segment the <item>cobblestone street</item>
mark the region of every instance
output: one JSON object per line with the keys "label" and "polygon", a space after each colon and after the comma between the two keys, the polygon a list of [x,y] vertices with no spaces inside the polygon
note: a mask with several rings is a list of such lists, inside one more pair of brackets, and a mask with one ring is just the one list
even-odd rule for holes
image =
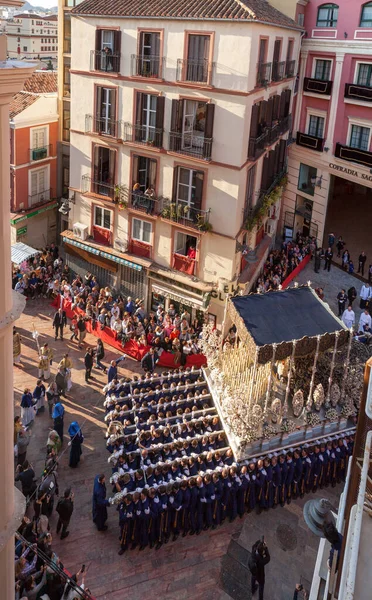
{"label": "cobblestone street", "polygon": [[[55,341],[51,324],[52,308],[46,300],[28,301],[24,314],[17,323],[23,342],[22,354],[23,368],[14,368],[15,402],[15,414],[20,414],[19,402],[24,386],[34,388],[37,377],[37,349],[32,334],[33,327],[40,333],[40,343],[48,342],[55,352],[51,375],[56,373],[56,367],[64,352],[69,352],[74,364],[72,376],[73,388],[64,403],[66,409],[64,451],[60,459],[59,474],[60,494],[69,485],[75,490],[75,509],[70,526],[70,536],[61,542],[55,533],[56,517],[54,512],[51,521],[54,547],[67,569],[75,573],[84,562],[88,567],[87,584],[97,600],[135,600],[150,596],[165,600],[187,599],[222,600],[250,598],[246,560],[246,551],[259,535],[265,534],[272,554],[272,559],[267,571],[266,599],[271,600],[287,600],[296,581],[303,579],[309,582],[315,561],[317,540],[307,529],[302,516],[303,501],[259,515],[251,515],[198,536],[181,538],[164,546],[158,551],[147,549],[143,552],[134,551],[118,557],[118,515],[114,507],[109,507],[108,531],[102,534],[97,531],[91,520],[91,499],[94,476],[103,470],[109,479],[110,469],[107,463],[108,454],[105,448],[102,397],[101,390],[106,380],[102,372],[93,370],[94,380],[87,386],[84,381],[83,350],[78,350],[75,341]],[[43,469],[47,436],[53,422],[47,412],[35,418],[28,454],[38,477]],[[85,438],[81,463],[76,470],[68,468],[68,425],[73,420],[78,420]],[[284,551],[276,532],[280,524],[290,526],[296,533],[296,547],[290,551]],[[139,364],[127,358],[119,373],[130,376],[139,371]],[[337,505],[337,488],[317,493],[330,498]],[[119,355],[106,347],[105,363]],[[86,342],[95,345],[95,338],[88,335]],[[279,572],[281,583],[276,585]],[[108,483],[108,496],[112,489]]]}

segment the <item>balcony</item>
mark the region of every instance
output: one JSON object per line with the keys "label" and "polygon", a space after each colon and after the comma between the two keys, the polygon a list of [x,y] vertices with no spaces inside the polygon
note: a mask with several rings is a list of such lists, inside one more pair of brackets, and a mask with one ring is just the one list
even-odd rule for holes
{"label": "balcony", "polygon": [[49,145],[45,145],[41,147],[29,149],[30,157],[30,162],[43,160],[51,156],[52,146],[50,143]]}
{"label": "balcony", "polygon": [[161,198],[159,208],[161,217],[170,220],[179,224],[185,226],[202,231],[206,231],[210,230],[209,218],[210,210],[206,211],[194,208],[185,203],[178,201],[174,202],[167,198]]}
{"label": "balcony", "polygon": [[211,160],[212,144],[214,138],[205,138],[204,136],[193,133],[183,133],[169,132],[169,149],[174,152],[185,155],[206,160]]}
{"label": "balcony", "polygon": [[295,76],[295,69],[296,61],[294,60],[288,60],[290,61],[286,61],[285,75],[287,79]]}
{"label": "balcony", "polygon": [[94,225],[92,227],[92,236],[94,241],[98,244],[108,246],[112,246],[112,238],[113,236],[111,230],[101,227]]}
{"label": "balcony", "polygon": [[50,201],[52,194],[52,189],[48,189],[28,196],[28,206],[29,208],[33,208],[41,205]]}
{"label": "balcony", "polygon": [[120,53],[113,53],[110,51],[103,51],[91,50],[91,70],[109,73],[120,73]]}
{"label": "balcony", "polygon": [[207,84],[212,84],[212,75],[213,63],[205,59],[177,59],[177,68],[176,81],[185,82]]}
{"label": "balcony", "polygon": [[249,138],[248,153],[248,158],[252,160],[256,160],[265,150],[266,147],[269,143],[269,129],[265,129],[262,134],[258,138]]}
{"label": "balcony", "polygon": [[190,258],[184,255],[176,253],[173,253],[172,268],[180,272],[185,273],[189,275],[195,275],[195,267],[196,263],[195,259]]}
{"label": "balcony", "polygon": [[163,57],[150,55],[149,56],[135,55],[131,55],[131,75],[134,76],[149,78],[162,78],[163,71],[164,67],[164,63],[165,59]]}
{"label": "balcony", "polygon": [[97,116],[90,115],[86,114],[85,117],[85,133],[96,133],[100,135],[105,135],[110,136],[116,138],[120,138],[120,122],[109,118],[108,119]]}
{"label": "balcony", "polygon": [[106,197],[109,199],[114,200],[115,194],[115,186],[107,182],[96,180],[87,175],[82,175],[82,194],[90,193]]}
{"label": "balcony", "polygon": [[126,121],[123,125],[122,137],[123,141],[128,142],[133,142],[144,145],[144,146],[161,148],[163,145],[163,130],[158,128],[148,127],[140,124],[138,125],[134,125]]}
{"label": "balcony", "polygon": [[372,152],[362,150],[338,143],[336,144],[335,155],[336,157],[344,160],[360,164],[369,168],[372,168]]}
{"label": "balcony", "polygon": [[150,197],[142,193],[138,194],[131,192],[128,196],[128,206],[133,209],[139,211],[148,215],[156,216],[161,214],[163,204],[158,198],[154,197]]}
{"label": "balcony", "polygon": [[346,83],[345,88],[344,97],[360,101],[368,102],[372,102],[372,87],[355,84]]}
{"label": "balcony", "polygon": [[333,81],[320,80],[311,78],[306,78],[305,76],[304,81],[303,91],[306,92],[313,93],[321,95],[327,95],[327,96],[331,94],[332,90]]}
{"label": "balcony", "polygon": [[258,64],[257,68],[257,72],[256,87],[263,87],[268,85],[271,79],[271,70],[272,64],[271,62],[269,63],[262,63]]}
{"label": "balcony", "polygon": [[137,240],[131,239],[129,242],[128,248],[128,252],[137,256],[151,259],[152,249],[151,245],[145,243]]}
{"label": "balcony", "polygon": [[292,123],[292,115],[290,114],[288,115],[279,121],[279,135],[282,135],[291,129]]}
{"label": "balcony", "polygon": [[301,132],[297,132],[296,141],[297,145],[317,151],[322,152],[324,144],[324,139],[320,138]]}
{"label": "balcony", "polygon": [[272,67],[272,81],[276,82],[280,81],[284,78],[285,74],[286,61],[281,61],[283,62],[273,62]]}

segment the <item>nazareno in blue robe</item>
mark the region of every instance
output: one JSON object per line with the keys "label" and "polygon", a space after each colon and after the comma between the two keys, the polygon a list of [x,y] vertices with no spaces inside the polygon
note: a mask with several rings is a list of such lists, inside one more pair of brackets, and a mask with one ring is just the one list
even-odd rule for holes
{"label": "nazareno in blue robe", "polygon": [[106,485],[99,482],[99,475],[97,475],[94,480],[93,499],[92,513],[93,515],[93,521],[96,525],[98,530],[102,530],[108,517],[107,512],[107,507],[109,504],[108,500],[106,500]]}

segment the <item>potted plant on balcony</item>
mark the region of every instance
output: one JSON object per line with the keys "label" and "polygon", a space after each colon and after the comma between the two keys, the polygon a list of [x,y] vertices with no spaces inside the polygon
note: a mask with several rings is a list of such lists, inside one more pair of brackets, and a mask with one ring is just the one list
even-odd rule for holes
{"label": "potted plant on balcony", "polygon": [[125,186],[118,184],[114,186],[114,203],[118,204],[118,205],[119,210],[124,210],[128,205],[127,201],[125,199],[125,190],[126,192]]}
{"label": "potted plant on balcony", "polygon": [[213,228],[212,224],[202,215],[198,214],[197,217],[197,226],[200,231],[207,232],[211,231]]}

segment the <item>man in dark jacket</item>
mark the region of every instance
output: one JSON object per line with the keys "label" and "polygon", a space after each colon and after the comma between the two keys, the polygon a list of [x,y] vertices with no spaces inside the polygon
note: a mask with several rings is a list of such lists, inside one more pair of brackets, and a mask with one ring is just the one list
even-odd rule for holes
{"label": "man in dark jacket", "polygon": [[153,372],[155,368],[158,361],[158,356],[154,349],[155,348],[150,348],[149,352],[142,358],[141,365],[143,369],[147,372]]}
{"label": "man in dark jacket", "polygon": [[91,373],[93,366],[93,349],[89,348],[88,348],[84,358],[85,368],[85,380],[88,384],[90,378],[92,377]]}
{"label": "man in dark jacket", "polygon": [[252,547],[252,556],[250,560],[252,561],[250,566],[251,574],[251,591],[253,596],[257,589],[259,589],[259,600],[263,600],[264,589],[265,579],[265,567],[270,561],[270,555],[267,547],[264,541],[258,540]]}
{"label": "man in dark jacket", "polygon": [[58,534],[61,529],[61,540],[65,538],[69,535],[69,531],[67,529],[73,512],[74,506],[73,502],[74,498],[74,494],[72,493],[70,487],[64,491],[64,497],[59,500],[57,504],[56,511],[58,513],[59,517],[56,530]]}
{"label": "man in dark jacket", "polygon": [[58,338],[58,332],[60,335],[60,339],[63,340],[63,329],[67,324],[66,312],[60,308],[57,311],[54,315],[53,322],[53,326],[55,330],[55,340],[59,339]]}

